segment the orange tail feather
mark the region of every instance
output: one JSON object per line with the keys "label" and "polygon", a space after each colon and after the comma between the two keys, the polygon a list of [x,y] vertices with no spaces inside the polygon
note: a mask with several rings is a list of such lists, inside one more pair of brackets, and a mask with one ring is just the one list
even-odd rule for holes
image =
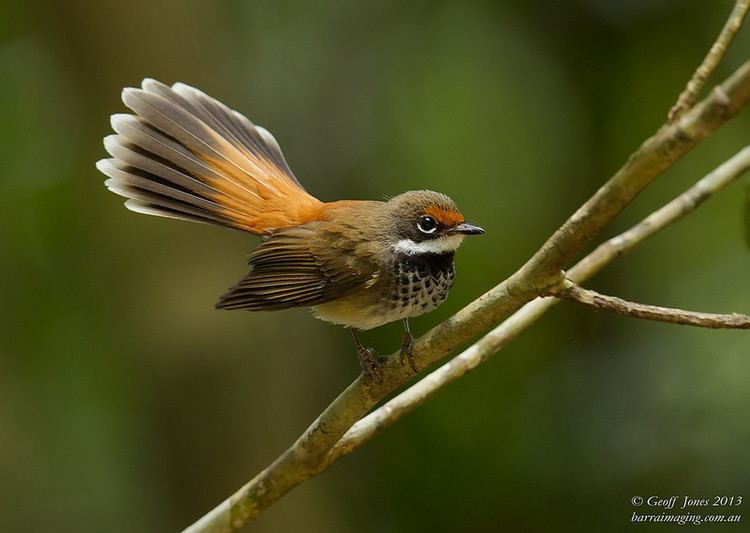
{"label": "orange tail feather", "polygon": [[319,217],[325,205],[306,192],[290,169],[275,138],[265,129],[255,125],[245,117],[196,89],[180,83],[170,87],[154,80],[145,79],[141,89],[123,89],[123,101],[136,115],[118,114],[112,116],[112,127],[118,134],[105,137],[104,145],[113,158],[100,160],[96,167],[108,177],[106,186],[115,193],[128,198],[125,206],[136,212],[222,225],[258,234],[269,234],[272,230],[303,224]]}

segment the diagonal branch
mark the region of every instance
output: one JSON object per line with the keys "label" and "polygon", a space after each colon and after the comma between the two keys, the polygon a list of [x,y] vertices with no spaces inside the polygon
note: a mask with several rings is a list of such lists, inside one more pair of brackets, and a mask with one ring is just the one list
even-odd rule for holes
{"label": "diagonal branch", "polygon": [[[745,106],[750,98],[750,62],[746,62],[728,79],[677,122],[663,126],[630,157],[624,166],[558,229],[532,258],[516,273],[417,340],[414,349],[417,364],[423,368],[438,361],[465,343],[502,320],[536,297],[545,294],[561,280],[561,270],[579,254],[595,235],[653,180]],[[399,364],[397,357],[391,357],[386,365],[384,380],[380,384],[358,377],[282,455],[228,499],[187,530],[191,533],[206,532],[227,532],[236,530],[296,485],[325,469],[332,459],[330,451],[347,431],[375,405],[411,378],[413,372]]]}
{"label": "diagonal branch", "polygon": [[670,110],[668,116],[669,123],[678,119],[681,114],[692,107],[702,88],[722,58],[726,50],[741,26],[750,6],[750,0],[737,0],[734,8],[716,40],[702,62],[697,69],[674,105]]}
{"label": "diagonal branch", "polygon": [[[561,271],[580,254],[583,249],[630,201],[656,178],[746,105],[750,99],[750,60],[723,83],[715,87],[711,94],[673,124],[664,125],[632,154],[623,167],[562,225],[522,267],[507,279],[417,340],[414,347],[417,362],[422,368],[440,360],[457,347],[501,321],[528,301],[547,292],[560,281]],[[386,380],[387,389],[402,385],[408,373],[401,370],[396,360],[392,359],[388,369],[391,376],[398,376],[397,380]]]}
{"label": "diagonal branch", "polygon": [[735,313],[727,314],[718,314],[697,312],[651,305],[628,301],[617,297],[601,294],[595,291],[583,288],[566,278],[559,288],[554,289],[550,292],[558,298],[571,300],[588,307],[610,311],[625,316],[677,324],[717,329],[750,329],[750,316]]}
{"label": "diagonal branch", "polygon": [[[336,458],[349,453],[374,437],[435,394],[445,386],[458,379],[490,357],[519,335],[559,302],[557,298],[543,297],[530,302],[469,348],[356,423],[342,438],[331,451],[331,457]],[[592,277],[612,261],[630,252],[634,247],[695,210],[709,198],[735,180],[750,169],[750,147],[746,147],[684,192],[628,230],[606,241],[568,271],[568,277],[580,283]]]}

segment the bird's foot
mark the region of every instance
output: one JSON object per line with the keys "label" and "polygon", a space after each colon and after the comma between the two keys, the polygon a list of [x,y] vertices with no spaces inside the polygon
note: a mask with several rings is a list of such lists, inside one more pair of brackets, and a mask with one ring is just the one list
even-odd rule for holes
{"label": "bird's foot", "polygon": [[418,369],[416,365],[414,354],[414,339],[410,332],[407,331],[404,335],[401,347],[400,354],[400,362],[402,366],[408,361],[409,365],[414,372],[415,373],[419,373]]}
{"label": "bird's foot", "polygon": [[383,383],[386,358],[378,356],[377,352],[372,348],[371,348],[360,345],[356,347],[359,361],[365,380],[373,381],[379,384]]}

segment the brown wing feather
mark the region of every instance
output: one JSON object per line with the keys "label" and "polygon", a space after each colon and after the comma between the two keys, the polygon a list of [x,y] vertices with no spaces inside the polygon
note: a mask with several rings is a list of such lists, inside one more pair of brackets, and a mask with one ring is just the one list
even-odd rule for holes
{"label": "brown wing feather", "polygon": [[316,223],[279,231],[262,243],[260,247],[250,254],[249,261],[252,269],[241,281],[220,298],[217,309],[275,310],[318,305],[347,295],[363,287],[369,286],[378,275],[376,268],[368,263],[356,264],[340,258],[350,258],[356,243],[339,239],[336,254],[330,253],[330,247],[321,243]]}

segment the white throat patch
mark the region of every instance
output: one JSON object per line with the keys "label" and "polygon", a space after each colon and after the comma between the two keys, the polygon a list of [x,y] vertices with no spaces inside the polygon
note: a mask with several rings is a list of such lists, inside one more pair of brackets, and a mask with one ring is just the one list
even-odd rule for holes
{"label": "white throat patch", "polygon": [[419,243],[409,239],[404,239],[400,240],[393,245],[393,250],[398,253],[404,253],[409,255],[424,254],[442,254],[455,251],[460,245],[463,240],[464,236],[459,234],[425,241]]}

